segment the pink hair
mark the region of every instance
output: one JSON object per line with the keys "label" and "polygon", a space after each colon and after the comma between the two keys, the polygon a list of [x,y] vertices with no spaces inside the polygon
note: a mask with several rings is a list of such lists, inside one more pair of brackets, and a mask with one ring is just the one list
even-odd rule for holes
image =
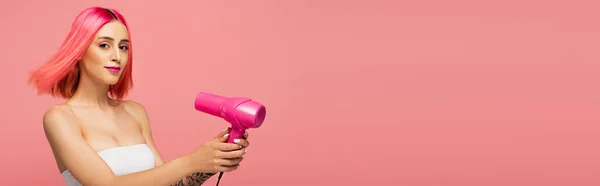
{"label": "pink hair", "polygon": [[[77,66],[78,61],[86,51],[93,40],[96,34],[105,24],[114,20],[119,21],[128,28],[128,26],[123,16],[115,10],[98,7],[91,7],[82,11],[73,22],[69,33],[57,51],[40,67],[32,72],[28,82],[34,84],[38,91],[38,94],[49,94],[55,97],[59,97],[67,99],[73,96],[77,88],[79,81],[79,70]],[[114,85],[110,85],[109,94],[116,99],[121,99],[126,96],[129,90],[133,87],[132,74],[132,48],[130,43],[128,51],[129,55],[128,62],[125,67],[118,82]]]}

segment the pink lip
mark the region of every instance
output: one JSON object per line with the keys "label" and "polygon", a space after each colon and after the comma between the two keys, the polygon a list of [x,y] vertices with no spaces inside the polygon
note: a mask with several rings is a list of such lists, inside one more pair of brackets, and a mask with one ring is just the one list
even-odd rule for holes
{"label": "pink lip", "polygon": [[119,72],[120,71],[120,67],[112,66],[108,66],[104,68],[108,69],[110,72]]}

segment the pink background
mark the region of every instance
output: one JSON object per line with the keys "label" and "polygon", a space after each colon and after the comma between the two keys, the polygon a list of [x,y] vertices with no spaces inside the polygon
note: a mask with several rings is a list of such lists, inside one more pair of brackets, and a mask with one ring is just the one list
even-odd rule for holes
{"label": "pink background", "polygon": [[[225,174],[221,185],[292,186],[319,185],[378,185],[443,186],[600,185],[600,60],[600,14],[598,1],[477,1],[473,0],[385,1],[314,0],[296,1],[257,0],[195,1],[112,1],[21,0],[0,2],[2,71],[0,81],[4,88],[1,92],[0,169],[1,185],[64,185],[42,131],[42,113],[52,105],[62,101],[45,96],[37,97],[33,88],[26,85],[27,72],[45,60],[62,41],[77,13],[89,6],[109,6],[122,12],[130,22],[134,43],[134,89],[129,98],[144,104],[149,112],[157,146],[167,161],[189,152],[228,126],[224,121],[195,111],[192,104],[196,92],[203,91],[230,96],[247,96],[265,104],[268,109],[267,119],[262,128],[250,131],[251,148],[239,171]],[[214,185],[216,179],[212,179],[205,185]]]}

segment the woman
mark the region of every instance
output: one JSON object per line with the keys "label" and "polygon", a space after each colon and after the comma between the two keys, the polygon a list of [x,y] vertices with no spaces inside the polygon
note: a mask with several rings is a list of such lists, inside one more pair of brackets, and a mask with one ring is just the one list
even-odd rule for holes
{"label": "woman", "polygon": [[236,170],[249,144],[245,133],[244,139],[235,139],[236,144],[226,143],[228,130],[222,132],[212,140],[205,143],[191,153],[168,162],[164,162],[155,147],[147,114],[143,106],[133,101],[122,99],[132,87],[132,45],[126,21],[116,10],[93,7],[84,10],[74,21],[69,34],[59,49],[46,64],[32,72],[30,80],[37,88],[39,94],[47,93],[55,97],[67,99],[65,103],[53,106],[43,115],[43,124],[45,133],[52,150],[59,170],[68,186],[83,185],[129,186],[134,185],[200,185],[217,172],[227,172]]}

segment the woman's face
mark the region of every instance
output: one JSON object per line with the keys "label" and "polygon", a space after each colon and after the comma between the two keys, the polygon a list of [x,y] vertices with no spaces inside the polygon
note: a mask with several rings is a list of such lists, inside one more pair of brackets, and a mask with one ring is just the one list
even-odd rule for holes
{"label": "woman's face", "polygon": [[106,24],[98,31],[91,44],[80,60],[80,67],[83,72],[82,73],[87,75],[95,81],[98,81],[109,85],[113,85],[117,83],[128,61],[129,40],[127,28],[120,21],[113,21]]}

